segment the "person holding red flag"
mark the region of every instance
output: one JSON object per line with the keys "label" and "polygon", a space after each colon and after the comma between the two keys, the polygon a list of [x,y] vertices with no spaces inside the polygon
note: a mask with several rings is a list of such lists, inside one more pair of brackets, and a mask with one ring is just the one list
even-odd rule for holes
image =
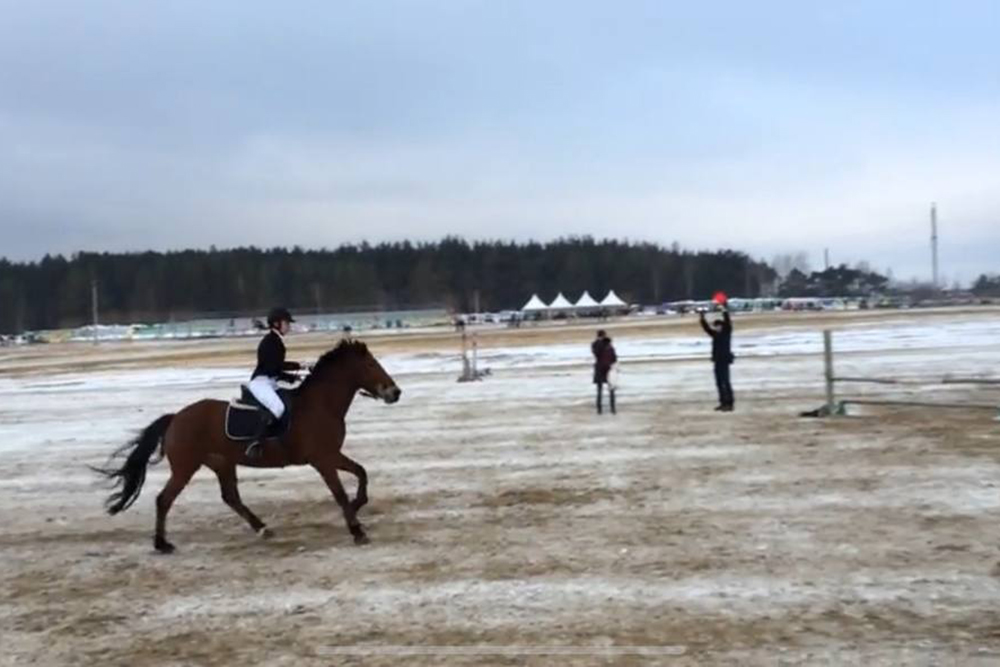
{"label": "person holding red flag", "polygon": [[732,352],[731,343],[733,327],[727,304],[727,298],[724,293],[720,292],[715,295],[713,300],[722,307],[722,318],[714,321],[711,326],[707,323],[704,310],[700,312],[700,323],[705,332],[712,338],[712,357],[715,379],[719,397],[719,405],[714,409],[718,411],[729,412],[733,411],[735,402],[733,390],[730,381],[730,367],[735,359]]}

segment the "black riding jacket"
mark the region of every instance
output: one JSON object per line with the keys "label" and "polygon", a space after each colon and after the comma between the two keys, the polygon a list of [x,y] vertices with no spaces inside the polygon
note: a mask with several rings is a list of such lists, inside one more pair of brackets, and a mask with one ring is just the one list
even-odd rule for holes
{"label": "black riding jacket", "polygon": [[297,378],[285,371],[297,370],[301,367],[299,363],[286,361],[286,350],[282,338],[276,331],[272,330],[264,336],[258,347],[257,354],[258,362],[251,379],[261,376],[270,377],[274,379],[293,383]]}
{"label": "black riding jacket", "polygon": [[709,325],[703,317],[701,320],[701,324],[706,333],[712,338],[712,361],[716,364],[731,364],[734,360],[731,347],[732,332],[733,330],[732,322],[728,311],[723,311],[723,323],[721,331],[717,331]]}

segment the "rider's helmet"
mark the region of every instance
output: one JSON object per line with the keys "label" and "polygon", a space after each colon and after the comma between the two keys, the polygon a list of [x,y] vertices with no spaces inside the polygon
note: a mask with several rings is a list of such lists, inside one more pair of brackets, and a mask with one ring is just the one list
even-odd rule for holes
{"label": "rider's helmet", "polygon": [[269,327],[275,327],[282,321],[286,321],[290,323],[295,322],[295,321],[288,309],[283,307],[275,307],[268,313],[267,323]]}

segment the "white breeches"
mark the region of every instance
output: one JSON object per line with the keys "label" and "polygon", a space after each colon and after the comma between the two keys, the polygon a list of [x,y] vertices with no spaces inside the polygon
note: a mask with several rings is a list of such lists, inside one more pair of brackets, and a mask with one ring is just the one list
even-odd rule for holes
{"label": "white breeches", "polygon": [[264,376],[258,376],[249,382],[247,387],[254,397],[259,401],[273,414],[276,419],[280,419],[284,413],[285,407],[283,403],[276,393],[277,381],[272,378]]}

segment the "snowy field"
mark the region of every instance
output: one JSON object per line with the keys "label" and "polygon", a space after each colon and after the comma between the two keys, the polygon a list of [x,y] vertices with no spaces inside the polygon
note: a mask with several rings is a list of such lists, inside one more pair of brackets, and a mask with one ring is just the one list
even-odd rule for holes
{"label": "snowy field", "polygon": [[[170,557],[152,553],[153,499],[167,476],[165,463],[150,469],[144,493],[133,508],[114,519],[101,513],[105,492],[88,469],[156,417],[203,397],[229,398],[252,364],[223,355],[199,362],[210,341],[171,347],[114,344],[97,352],[72,344],[0,353],[0,590],[1,664],[134,665],[743,664],[997,664],[1000,660],[1000,424],[986,411],[869,408],[832,421],[796,417],[823,403],[821,329],[783,317],[736,320],[735,414],[716,414],[707,343],[693,321],[630,328],[609,323],[622,361],[619,416],[593,414],[588,346],[593,329],[509,332],[483,338],[480,360],[493,374],[482,383],[459,384],[455,336],[429,335],[373,348],[405,393],[395,407],[358,400],[349,418],[346,452],[369,469],[371,504],[361,512],[373,544],[356,548],[321,480],[311,469],[241,470],[243,499],[277,534],[262,542],[220,500],[215,476],[203,470],[182,494],[170,515],[170,537],[180,550]],[[948,376],[1000,378],[1000,311],[905,313],[876,318],[844,313],[835,320],[838,374],[936,380]],[[1000,385],[845,386],[855,395],[1000,404]],[[99,361],[128,356],[128,368]]]}

